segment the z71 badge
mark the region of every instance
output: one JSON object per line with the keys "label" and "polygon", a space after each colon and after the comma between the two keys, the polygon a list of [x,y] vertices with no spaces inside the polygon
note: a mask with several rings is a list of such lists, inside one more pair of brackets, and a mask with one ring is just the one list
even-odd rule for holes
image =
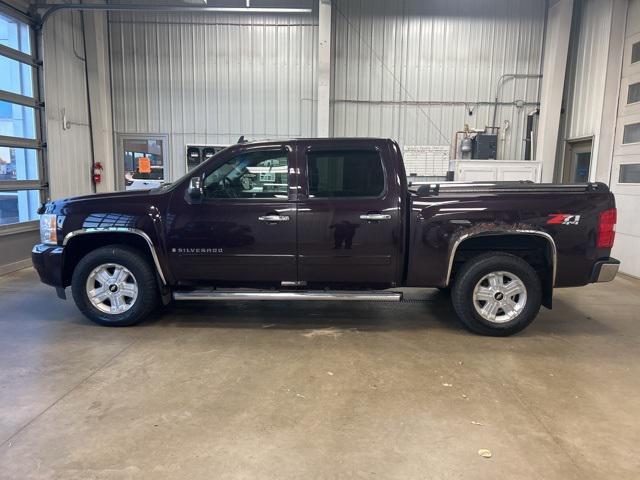
{"label": "z71 badge", "polygon": [[552,224],[573,225],[578,225],[580,221],[580,215],[566,214],[551,214],[550,217],[551,217],[547,222],[547,224]]}

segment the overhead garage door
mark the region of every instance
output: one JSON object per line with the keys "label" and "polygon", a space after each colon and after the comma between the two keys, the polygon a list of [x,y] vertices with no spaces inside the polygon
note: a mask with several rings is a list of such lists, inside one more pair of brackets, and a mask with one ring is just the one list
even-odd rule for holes
{"label": "overhead garage door", "polygon": [[640,277],[640,256],[638,250],[640,243],[640,75],[640,0],[632,0],[629,4],[618,114],[613,164],[611,176],[611,187],[616,196],[618,212],[617,236],[612,255],[622,260],[621,272]]}

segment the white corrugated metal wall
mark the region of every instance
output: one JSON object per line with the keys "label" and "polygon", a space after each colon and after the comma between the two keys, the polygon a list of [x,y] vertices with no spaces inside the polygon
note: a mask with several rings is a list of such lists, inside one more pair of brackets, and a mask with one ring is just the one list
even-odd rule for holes
{"label": "white corrugated metal wall", "polygon": [[579,7],[578,29],[571,46],[566,98],[567,105],[565,139],[574,139],[590,137],[596,134],[600,127],[607,67],[609,39],[611,25],[612,3],[599,0],[584,0],[578,3]]}
{"label": "white corrugated metal wall", "polygon": [[175,179],[185,172],[185,144],[234,144],[241,134],[251,139],[315,136],[315,109],[317,41],[317,16],[313,14],[302,15],[272,14],[243,14],[239,15],[206,13],[191,14],[111,13],[109,22],[111,51],[114,133],[170,134],[171,163],[168,177]]}
{"label": "white corrugated metal wall", "polygon": [[[52,199],[91,193],[92,189],[91,177],[92,173],[91,168],[92,163],[85,73],[83,40],[80,13],[65,12],[54,15],[48,22],[43,31],[44,82],[46,113],[46,134],[49,175],[50,195]],[[63,117],[67,119],[66,128],[63,128]]]}
{"label": "white corrugated metal wall", "polygon": [[[170,134],[172,158],[171,179],[183,173],[184,144],[233,143],[242,134],[252,138],[314,136],[317,57],[317,15],[207,14],[110,14],[114,132]],[[467,123],[479,128],[491,123],[492,107],[498,76],[507,73],[540,74],[545,11],[545,0],[444,0],[426,2],[405,0],[400,2],[339,0],[333,3],[334,31],[332,122],[332,135],[382,136],[397,138],[401,144],[449,145],[455,132]],[[500,158],[523,158],[526,115],[538,102],[540,81],[536,79],[506,80],[500,100],[510,104],[498,107],[497,123],[504,128],[506,119],[511,127],[501,135]],[[521,108],[512,104],[516,99],[526,102]]]}
{"label": "white corrugated metal wall", "polygon": [[[495,96],[498,77],[504,74],[539,74],[541,69],[546,5],[544,0],[402,0],[391,2],[384,0],[359,1],[349,0],[334,0],[333,5],[334,26],[333,133],[337,136],[381,136],[397,138],[401,145],[446,145],[451,143],[454,131],[462,129],[465,123],[480,128],[490,124],[493,111],[490,104]],[[523,159],[526,116],[538,103],[540,81],[536,79],[507,80],[501,91],[501,102],[525,101],[521,108],[512,104],[499,107],[496,124],[504,129],[506,120],[511,125],[506,133],[502,130],[498,158]],[[470,108],[474,115],[467,115]]]}

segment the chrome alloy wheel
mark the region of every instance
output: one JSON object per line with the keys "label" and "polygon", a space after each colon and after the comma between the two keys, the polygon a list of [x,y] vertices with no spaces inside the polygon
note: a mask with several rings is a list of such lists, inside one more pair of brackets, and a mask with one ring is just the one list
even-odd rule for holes
{"label": "chrome alloy wheel", "polygon": [[521,279],[512,273],[504,271],[496,271],[485,275],[476,285],[473,292],[473,302],[477,313],[484,319],[493,323],[505,323],[510,321],[517,317],[525,307],[527,299],[527,291],[525,286]]}
{"label": "chrome alloy wheel", "polygon": [[86,293],[89,300],[94,307],[103,312],[109,314],[120,314],[130,309],[134,304],[137,298],[139,289],[137,282],[134,276],[128,269],[121,265],[113,263],[109,263],[100,265],[91,271],[86,282]]}

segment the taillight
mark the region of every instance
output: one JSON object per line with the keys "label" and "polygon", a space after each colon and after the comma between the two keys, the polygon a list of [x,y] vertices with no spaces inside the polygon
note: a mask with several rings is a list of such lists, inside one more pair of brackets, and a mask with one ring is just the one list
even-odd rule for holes
{"label": "taillight", "polygon": [[615,235],[615,226],[617,219],[617,212],[615,208],[607,210],[600,213],[599,219],[597,243],[597,248],[612,248],[613,246]]}

